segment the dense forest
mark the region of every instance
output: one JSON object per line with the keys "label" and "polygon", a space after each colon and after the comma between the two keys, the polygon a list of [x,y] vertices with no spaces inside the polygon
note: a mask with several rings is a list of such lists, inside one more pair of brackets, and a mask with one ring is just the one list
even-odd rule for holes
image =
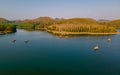
{"label": "dense forest", "polygon": [[84,32],[99,33],[112,33],[116,32],[116,30],[120,28],[120,20],[99,20],[97,21],[93,19],[89,18],[73,18],[69,19],[59,18],[55,18],[55,19],[48,17],[38,17],[40,18],[33,19],[19,20],[9,21],[3,18],[0,18],[0,32],[4,31],[9,32],[13,31],[14,33],[16,30],[16,25],[17,27],[17,28],[21,29],[25,29],[40,30],[52,31],[63,32]]}
{"label": "dense forest", "polygon": [[114,27],[106,25],[102,25],[96,21],[92,19],[80,18],[72,18],[74,19],[69,19],[62,21],[57,22],[57,23],[50,26],[47,28],[50,30],[58,31],[63,32],[85,32],[100,33],[107,33],[116,32],[116,29]]}
{"label": "dense forest", "polygon": [[49,17],[41,17],[31,20],[27,19],[22,21],[15,20],[14,23],[16,23],[18,26],[18,28],[27,29],[31,28],[35,30],[43,30],[54,23],[55,21],[55,20]]}
{"label": "dense forest", "polygon": [[115,20],[108,22],[107,25],[110,26],[117,28],[115,29],[120,29],[120,20]]}
{"label": "dense forest", "polygon": [[16,32],[16,25],[9,21],[3,18],[0,18],[0,34],[3,34]]}

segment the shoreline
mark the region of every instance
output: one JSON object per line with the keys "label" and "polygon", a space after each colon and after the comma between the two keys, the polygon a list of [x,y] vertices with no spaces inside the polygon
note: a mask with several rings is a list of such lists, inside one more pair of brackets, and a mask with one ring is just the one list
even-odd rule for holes
{"label": "shoreline", "polygon": [[86,32],[65,32],[55,31],[47,30],[47,32],[57,35],[64,35],[62,36],[67,35],[113,35],[120,34],[120,32],[107,33],[98,33]]}
{"label": "shoreline", "polygon": [[12,31],[0,31],[0,35],[10,34],[11,33],[16,33]]}

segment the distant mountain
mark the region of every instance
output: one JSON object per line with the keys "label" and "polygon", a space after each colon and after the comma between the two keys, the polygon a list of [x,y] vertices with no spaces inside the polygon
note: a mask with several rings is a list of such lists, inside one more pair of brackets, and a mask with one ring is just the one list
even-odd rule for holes
{"label": "distant mountain", "polygon": [[61,21],[60,21],[59,25],[60,23],[63,24],[61,23],[66,24],[97,24],[97,21],[93,19],[87,18],[71,18],[69,19],[65,19]]}
{"label": "distant mountain", "polygon": [[110,20],[103,19],[99,19],[101,20],[98,20],[98,22],[110,22]]}
{"label": "distant mountain", "polygon": [[9,21],[4,18],[0,18],[0,23],[8,22]]}

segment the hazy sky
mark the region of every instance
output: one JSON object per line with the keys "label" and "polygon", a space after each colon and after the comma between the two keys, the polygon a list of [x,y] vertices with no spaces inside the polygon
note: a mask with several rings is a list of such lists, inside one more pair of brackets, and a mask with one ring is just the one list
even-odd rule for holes
{"label": "hazy sky", "polygon": [[0,0],[0,17],[2,17],[10,20],[19,19],[33,19],[38,17],[47,16],[55,18],[57,17],[60,18],[67,18],[82,17],[86,18],[103,19],[120,19],[120,0]]}

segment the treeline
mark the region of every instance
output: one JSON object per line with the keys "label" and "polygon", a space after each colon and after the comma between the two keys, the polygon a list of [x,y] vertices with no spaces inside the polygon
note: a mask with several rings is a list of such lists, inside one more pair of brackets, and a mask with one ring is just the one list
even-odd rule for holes
{"label": "treeline", "polygon": [[[52,25],[57,24],[57,25],[62,24],[69,24],[72,25],[70,24],[78,25],[82,25],[80,24],[84,25],[103,25],[109,27],[113,27],[117,29],[120,28],[120,20],[116,20],[112,21],[105,20],[97,21],[93,19],[89,18],[74,18],[70,19],[56,18],[55,19],[48,17],[38,17],[40,18],[32,19],[33,20],[27,19],[22,21],[18,20],[15,20],[14,23],[16,23],[18,26],[18,28],[27,28],[25,29],[30,28],[37,30],[42,30],[47,28]],[[98,27],[100,26],[96,26]]]}
{"label": "treeline", "polygon": [[54,30],[58,31],[75,32],[100,32],[98,33],[103,32],[115,32],[116,30],[116,29],[120,28],[120,20],[109,21],[107,20],[96,21],[96,20],[89,18],[73,18],[69,19],[59,18],[55,18],[55,19],[48,17],[38,17],[40,18],[33,19],[19,20],[9,21],[3,18],[0,18],[0,23],[8,23],[17,25],[17,28],[26,29],[41,30]]}
{"label": "treeline", "polygon": [[104,26],[100,25],[88,24],[90,25],[78,24],[80,25],[72,24],[58,24],[60,25],[54,24],[56,25],[49,26],[48,29],[53,31],[66,32],[86,32],[99,33],[107,33],[116,32],[116,29],[113,27]]}
{"label": "treeline", "polygon": [[115,27],[116,29],[120,29],[120,20],[114,20],[112,21],[111,21],[107,23],[105,23],[109,26]]}
{"label": "treeline", "polygon": [[8,23],[0,23],[0,34],[10,33],[15,32],[16,32],[16,25],[15,25]]}
{"label": "treeline", "polygon": [[64,32],[85,32],[100,33],[107,33],[116,32],[116,29],[114,27],[106,25],[103,25],[96,21],[92,19],[82,18],[72,18],[74,19],[69,19],[57,22],[57,23],[50,26],[47,28],[50,30]]}
{"label": "treeline", "polygon": [[3,18],[0,18],[0,34],[4,34],[9,33],[16,32],[16,25],[15,25],[9,21]]}
{"label": "treeline", "polygon": [[74,24],[72,23],[77,24],[82,24],[80,23],[84,24],[82,23],[87,24],[97,24],[97,21],[93,20],[94,19],[80,18],[67,19],[59,18],[55,18],[55,19],[48,17],[38,17],[40,18],[29,20],[29,19],[21,21],[17,21],[19,20],[14,21],[18,26],[18,28],[32,28],[36,30],[38,30],[45,29],[54,24]]}
{"label": "treeline", "polygon": [[117,28],[115,29],[120,29],[120,20],[110,20],[112,21],[106,20],[99,21],[101,20],[98,21],[99,24],[109,26]]}
{"label": "treeline", "polygon": [[18,28],[21,28],[26,29],[31,28],[37,30],[43,30],[54,23],[55,22],[54,19],[53,19],[49,17],[39,17],[39,18],[31,20],[27,19],[27,20],[20,21],[16,20],[18,21],[14,21],[18,26]]}

